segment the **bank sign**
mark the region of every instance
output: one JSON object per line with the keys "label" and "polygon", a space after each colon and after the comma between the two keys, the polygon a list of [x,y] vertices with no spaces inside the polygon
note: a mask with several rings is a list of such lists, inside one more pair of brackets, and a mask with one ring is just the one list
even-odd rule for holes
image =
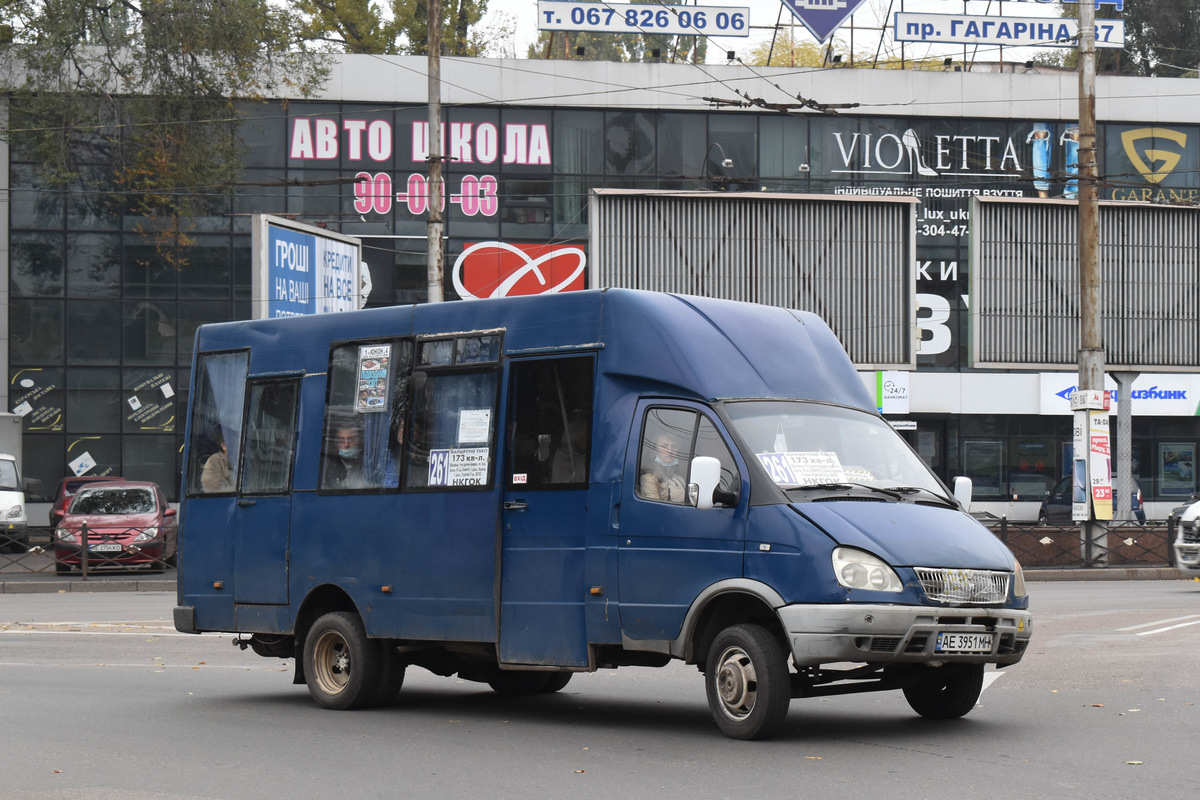
{"label": "bank sign", "polygon": [[[1200,416],[1200,376],[1183,373],[1164,374],[1142,374],[1134,382],[1131,393],[1131,413],[1136,416]],[[1064,415],[1072,413],[1070,402],[1071,395],[1076,389],[1077,377],[1076,373],[1040,373],[1039,412],[1044,415]],[[1119,404],[1127,399],[1119,395],[1116,382],[1106,375],[1105,386],[1109,391],[1114,415]]]}
{"label": "bank sign", "polygon": [[370,283],[365,280],[366,269],[361,260],[361,242],[357,239],[270,215],[255,215],[253,238],[253,297],[255,318],[274,318],[353,310],[363,307]]}

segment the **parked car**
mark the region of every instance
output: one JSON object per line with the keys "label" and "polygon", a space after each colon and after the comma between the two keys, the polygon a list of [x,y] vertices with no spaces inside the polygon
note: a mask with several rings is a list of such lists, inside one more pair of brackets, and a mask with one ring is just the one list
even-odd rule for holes
{"label": "parked car", "polygon": [[24,552],[28,547],[28,535],[25,499],[19,470],[15,456],[8,454],[0,454],[0,545],[6,545],[11,552]]}
{"label": "parked car", "polygon": [[[1063,525],[1072,523],[1072,476],[1065,476],[1047,494],[1039,511],[1038,524],[1050,524]],[[1140,524],[1144,524],[1146,519],[1139,482],[1134,478],[1131,499],[1131,507],[1136,521]]]}
{"label": "parked car", "polygon": [[1181,521],[1183,513],[1189,509],[1193,505],[1200,502],[1200,491],[1192,493],[1185,501],[1173,508],[1168,516],[1168,523],[1173,522],[1177,524]]}
{"label": "parked car", "polygon": [[145,566],[150,572],[162,572],[168,564],[173,566],[176,552],[176,510],[169,506],[159,486],[152,482],[112,481],[85,485],[76,492],[67,512],[58,523],[54,537],[56,568],[59,573],[66,573],[81,566],[83,525],[87,525],[89,558],[89,567],[124,567]]}
{"label": "parked car", "polygon": [[1175,562],[1180,569],[1193,574],[1200,574],[1200,497],[1196,494],[1192,494],[1197,501],[1185,506],[1179,516],[1176,528],[1176,537],[1173,543]]}
{"label": "parked car", "polygon": [[66,512],[76,492],[82,487],[92,483],[108,481],[123,481],[124,478],[117,476],[86,476],[63,478],[59,484],[49,515],[50,526],[56,526]]}

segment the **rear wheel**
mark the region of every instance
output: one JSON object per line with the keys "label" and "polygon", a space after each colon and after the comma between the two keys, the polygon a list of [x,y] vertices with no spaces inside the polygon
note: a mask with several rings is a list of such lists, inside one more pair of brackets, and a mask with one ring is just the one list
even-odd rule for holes
{"label": "rear wheel", "polygon": [[498,670],[494,676],[487,681],[490,687],[498,694],[512,697],[533,695],[545,692],[550,682],[552,673],[537,671],[518,671]]}
{"label": "rear wheel", "polygon": [[922,716],[931,719],[952,719],[964,716],[974,707],[982,691],[984,664],[946,666],[929,669],[930,675],[916,685],[903,689],[904,695],[912,709]]}
{"label": "rear wheel", "polygon": [[380,690],[380,682],[384,659],[378,642],[367,638],[364,627],[357,615],[349,612],[330,612],[317,619],[306,637],[304,649],[304,667],[307,685],[314,700],[323,707],[340,710],[362,708],[374,702]]}
{"label": "rear wheel", "polygon": [[380,642],[381,664],[381,670],[376,692],[371,704],[373,706],[387,705],[394,701],[402,687],[405,676],[407,665],[401,661],[394,644],[387,642]]}
{"label": "rear wheel", "polygon": [[548,694],[557,692],[564,688],[570,681],[573,675],[571,672],[559,672],[555,673],[551,673],[546,684],[539,693]]}
{"label": "rear wheel", "polygon": [[791,697],[790,678],[786,655],[780,641],[762,626],[751,624],[738,624],[724,629],[716,638],[709,649],[705,667],[706,691],[711,712],[718,726],[727,736],[737,739],[759,739],[773,735],[785,721]]}

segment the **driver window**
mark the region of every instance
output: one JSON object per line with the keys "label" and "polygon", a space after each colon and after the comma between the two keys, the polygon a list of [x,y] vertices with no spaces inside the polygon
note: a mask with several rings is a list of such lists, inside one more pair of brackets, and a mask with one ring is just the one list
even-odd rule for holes
{"label": "driver window", "polygon": [[641,446],[636,494],[643,499],[683,505],[686,500],[691,451],[697,416],[696,412],[680,409],[652,408],[647,412],[642,431]]}

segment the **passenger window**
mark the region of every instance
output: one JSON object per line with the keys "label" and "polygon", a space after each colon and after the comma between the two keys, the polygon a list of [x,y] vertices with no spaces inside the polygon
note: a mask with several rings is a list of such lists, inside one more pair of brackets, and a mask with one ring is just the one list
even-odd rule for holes
{"label": "passenger window", "polygon": [[685,504],[691,452],[697,416],[696,412],[680,409],[652,408],[647,413],[642,433],[642,442],[638,472],[637,495],[645,499],[676,504]]}
{"label": "passenger window", "polygon": [[298,381],[294,379],[251,383],[245,443],[245,464],[242,479],[242,494],[273,494],[286,493],[290,487],[296,428],[295,422],[298,392]]}
{"label": "passenger window", "polygon": [[198,356],[194,391],[195,395],[188,448],[188,494],[234,492],[240,459],[239,451],[248,362],[248,351],[227,353],[203,354]]}
{"label": "passenger window", "polygon": [[721,478],[715,505],[735,506],[741,494],[740,475],[730,450],[713,423],[708,417],[689,410],[652,407],[647,413],[643,427],[636,493],[640,498],[681,505],[687,503],[687,486],[690,480],[690,463],[695,456],[715,457],[721,463]]}
{"label": "passenger window", "polygon": [[590,428],[592,413],[594,361],[590,356],[527,361],[513,364],[511,374],[507,483],[511,486],[522,486],[532,488],[564,488],[584,486],[588,483],[590,452]]}
{"label": "passenger window", "polygon": [[490,486],[494,454],[494,433],[497,392],[497,375],[493,369],[483,373],[441,374],[419,371],[413,375],[414,397],[412,441],[406,466],[406,486],[410,488],[477,488]]}
{"label": "passenger window", "polygon": [[319,489],[337,491],[398,488],[401,457],[408,417],[413,347],[411,339],[377,342],[360,342],[336,345],[331,350]]}

